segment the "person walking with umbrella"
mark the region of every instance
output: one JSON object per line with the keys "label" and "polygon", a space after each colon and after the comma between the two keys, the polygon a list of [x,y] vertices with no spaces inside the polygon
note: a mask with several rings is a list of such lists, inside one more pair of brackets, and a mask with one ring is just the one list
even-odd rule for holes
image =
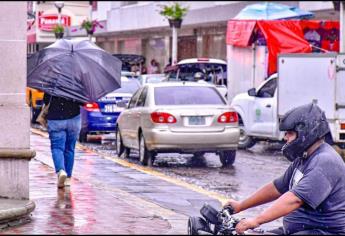
{"label": "person walking with umbrella", "polygon": [[121,61],[103,50],[88,40],[82,41],[77,41],[64,39],[60,39],[53,44],[31,56],[28,59],[28,67],[27,86],[45,92],[44,101],[48,108],[47,123],[53,161],[58,178],[57,187],[61,188],[65,186],[70,186],[74,163],[75,147],[81,126],[80,110],[80,106],[88,102],[95,102],[108,93],[113,91],[121,86]]}
{"label": "person walking with umbrella", "polygon": [[52,156],[56,172],[58,173],[58,187],[61,188],[65,186],[70,186],[72,173],[74,162],[75,147],[79,134],[81,128],[80,107],[83,103],[72,100],[70,100],[60,97],[52,96],[46,93],[45,92],[44,99],[45,106],[49,104],[47,118],[48,130],[51,147]]}

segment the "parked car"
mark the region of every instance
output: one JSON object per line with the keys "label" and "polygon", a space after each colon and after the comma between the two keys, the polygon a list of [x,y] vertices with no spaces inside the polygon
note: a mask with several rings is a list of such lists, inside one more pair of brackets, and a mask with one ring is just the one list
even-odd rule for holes
{"label": "parked car", "polygon": [[[42,108],[43,104],[43,100],[44,92],[43,92],[39,90],[28,87],[26,87],[26,102],[27,104],[30,108],[30,119],[31,123],[36,123],[36,120]],[[34,53],[28,53],[27,55],[27,59],[34,55],[32,54]]]}
{"label": "parked car", "polygon": [[138,149],[140,161],[143,165],[152,165],[156,157],[157,153],[169,152],[190,153],[194,154],[194,158],[198,158],[206,152],[214,152],[219,154],[221,163],[225,166],[234,164],[239,137],[239,130],[237,113],[226,105],[226,101],[214,85],[208,83],[186,82],[166,82],[164,83],[151,83],[144,86],[133,95],[127,107],[120,115],[117,122],[116,137],[116,147],[118,155],[123,155],[128,156],[131,149]]}
{"label": "parked car", "polygon": [[84,105],[81,109],[81,129],[79,137],[79,142],[87,142],[87,134],[113,133],[115,130],[115,126],[117,119],[119,115],[124,109],[126,105],[130,99],[133,93],[140,88],[140,82],[136,79],[129,79],[123,76],[121,78],[121,88],[118,89],[108,94],[100,99],[95,103],[88,103]]}
{"label": "parked car", "polygon": [[132,70],[132,66],[135,65],[139,65],[139,71],[140,73],[142,64],[144,64],[146,59],[145,58],[144,56],[135,54],[112,54],[112,55],[122,61],[122,71],[126,71],[131,72]]}
{"label": "parked car", "polygon": [[144,75],[140,75],[139,78],[140,82],[142,85],[146,85],[148,83],[157,83],[162,82],[166,80],[166,76],[163,74],[142,74]]}

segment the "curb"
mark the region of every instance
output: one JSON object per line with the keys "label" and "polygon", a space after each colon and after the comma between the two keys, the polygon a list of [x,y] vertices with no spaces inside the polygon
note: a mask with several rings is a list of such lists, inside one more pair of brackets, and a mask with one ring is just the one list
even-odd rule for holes
{"label": "curb", "polygon": [[2,230],[8,227],[21,224],[27,223],[29,214],[35,209],[35,204],[33,201],[29,200],[19,200],[0,198],[0,230]]}

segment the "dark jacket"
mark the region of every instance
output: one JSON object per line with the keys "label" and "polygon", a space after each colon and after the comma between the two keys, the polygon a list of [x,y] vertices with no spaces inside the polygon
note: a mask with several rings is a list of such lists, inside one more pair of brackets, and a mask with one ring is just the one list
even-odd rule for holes
{"label": "dark jacket", "polygon": [[51,95],[45,93],[43,98],[44,102],[46,105],[50,103],[50,105],[48,111],[47,119],[50,120],[61,120],[70,119],[80,114],[80,107],[84,104],[79,102],[71,100],[68,100],[64,98],[60,97],[50,96]]}

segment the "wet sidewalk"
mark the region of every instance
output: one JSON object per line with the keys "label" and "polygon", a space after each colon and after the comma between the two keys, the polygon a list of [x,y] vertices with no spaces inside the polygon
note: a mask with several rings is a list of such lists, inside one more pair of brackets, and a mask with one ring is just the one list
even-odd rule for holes
{"label": "wet sidewalk", "polygon": [[222,205],[216,199],[184,187],[180,185],[176,185],[161,178],[121,165],[90,151],[77,147],[72,183],[71,187],[58,190],[56,186],[56,178],[51,157],[49,139],[38,134],[31,133],[31,148],[36,150],[37,155],[30,163],[30,199],[37,205],[31,216],[31,222],[20,226],[13,227],[0,231],[0,234],[152,234],[187,234],[187,218],[192,215],[199,215],[199,210],[205,201],[218,208]]}

